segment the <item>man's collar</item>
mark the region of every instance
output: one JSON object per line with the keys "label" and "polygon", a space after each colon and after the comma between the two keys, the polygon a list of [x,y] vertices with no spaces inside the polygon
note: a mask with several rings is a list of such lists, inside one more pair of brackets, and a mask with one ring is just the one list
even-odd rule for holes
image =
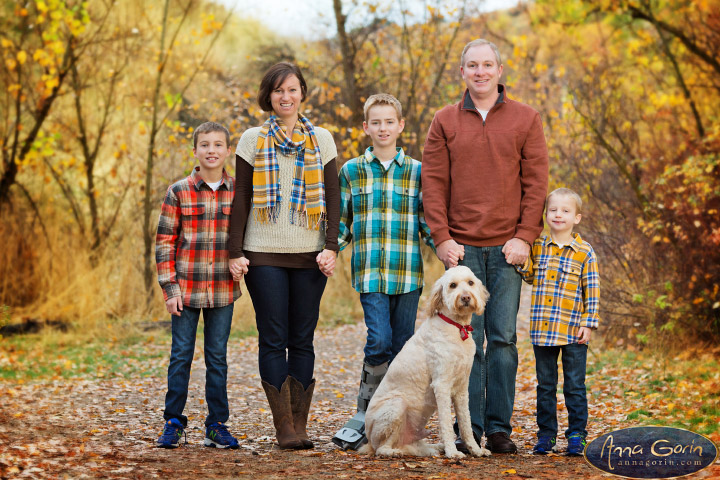
{"label": "man's collar", "polygon": [[[392,158],[398,165],[402,167],[404,163],[404,150],[400,147],[396,147],[396,155]],[[374,150],[372,146],[367,148],[365,152],[364,158],[367,163],[371,163],[376,157],[373,150]]]}
{"label": "man's collar", "polygon": [[[470,95],[469,91],[466,87],[462,102],[462,109],[468,110],[472,110],[476,111],[475,105]],[[499,94],[495,104],[496,105],[503,103],[506,103],[506,93],[504,84],[498,84],[498,92]]]}

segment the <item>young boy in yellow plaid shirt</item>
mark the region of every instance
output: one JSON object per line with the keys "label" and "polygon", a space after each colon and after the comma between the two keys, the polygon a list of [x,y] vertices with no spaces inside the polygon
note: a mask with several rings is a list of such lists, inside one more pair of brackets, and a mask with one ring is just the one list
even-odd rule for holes
{"label": "young boy in yellow plaid shirt", "polygon": [[567,455],[582,455],[586,444],[588,412],[585,381],[587,350],[592,331],[598,327],[599,279],[596,255],[591,245],[572,230],[580,222],[582,201],[578,194],[568,188],[558,188],[547,196],[545,218],[550,230],[550,235],[543,235],[534,242],[530,256],[524,265],[517,268],[525,281],[533,285],[530,325],[530,334],[536,360],[538,441],[533,450],[533,454],[545,454],[557,451],[556,438],[558,427],[556,408],[558,375],[558,355],[562,352],[564,378],[563,391],[569,419],[569,426],[565,433],[568,443]]}

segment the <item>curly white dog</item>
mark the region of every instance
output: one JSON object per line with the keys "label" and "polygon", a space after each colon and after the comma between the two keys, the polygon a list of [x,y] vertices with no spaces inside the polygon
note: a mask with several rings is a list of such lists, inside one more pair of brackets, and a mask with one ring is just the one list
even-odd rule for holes
{"label": "curly white dog", "polygon": [[[473,312],[481,315],[490,295],[479,279],[465,265],[448,269],[433,287],[428,312],[428,318],[400,351],[371,400],[365,416],[367,443],[359,452],[381,456],[430,456],[444,453],[447,458],[460,458],[465,456],[455,447],[451,407],[451,401],[454,406],[461,434],[471,454],[478,456],[489,456],[490,452],[477,444],[472,433],[468,403],[468,381],[475,351],[470,325]],[[437,410],[442,444],[432,446],[423,440],[428,434],[425,427],[429,418]]]}

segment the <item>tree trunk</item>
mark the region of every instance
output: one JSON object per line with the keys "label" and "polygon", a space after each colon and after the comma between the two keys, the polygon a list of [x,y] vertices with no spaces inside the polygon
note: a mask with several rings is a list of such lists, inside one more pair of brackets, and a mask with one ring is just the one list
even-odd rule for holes
{"label": "tree trunk", "polygon": [[150,293],[154,282],[153,255],[153,233],[151,225],[153,178],[153,174],[156,136],[158,132],[158,113],[160,92],[165,63],[165,37],[167,30],[167,24],[169,5],[169,0],[165,0],[160,45],[158,56],[158,70],[153,98],[152,122],[150,132],[150,139],[147,154],[144,191],[143,210],[143,236],[144,244],[143,267],[144,286],[148,294],[146,298],[149,304],[152,297]]}
{"label": "tree trunk", "polygon": [[338,36],[343,63],[343,69],[345,81],[345,101],[347,106],[351,109],[352,115],[352,124],[356,126],[362,123],[364,117],[362,104],[357,83],[355,65],[355,50],[347,33],[346,28],[346,16],[342,14],[342,4],[341,0],[333,0],[333,6],[336,22]]}

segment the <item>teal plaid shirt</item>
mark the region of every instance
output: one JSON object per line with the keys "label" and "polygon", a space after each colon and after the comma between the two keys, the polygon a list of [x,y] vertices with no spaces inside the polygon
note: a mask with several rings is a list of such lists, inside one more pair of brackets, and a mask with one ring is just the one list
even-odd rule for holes
{"label": "teal plaid shirt", "polygon": [[424,216],[421,189],[421,162],[404,155],[402,148],[397,148],[397,153],[387,171],[369,147],[364,154],[345,163],[340,170],[341,210],[339,244],[341,252],[353,240],[352,261],[352,285],[359,293],[383,293],[391,295],[407,293],[423,287],[423,265],[419,241],[419,233],[428,245],[434,248]]}

